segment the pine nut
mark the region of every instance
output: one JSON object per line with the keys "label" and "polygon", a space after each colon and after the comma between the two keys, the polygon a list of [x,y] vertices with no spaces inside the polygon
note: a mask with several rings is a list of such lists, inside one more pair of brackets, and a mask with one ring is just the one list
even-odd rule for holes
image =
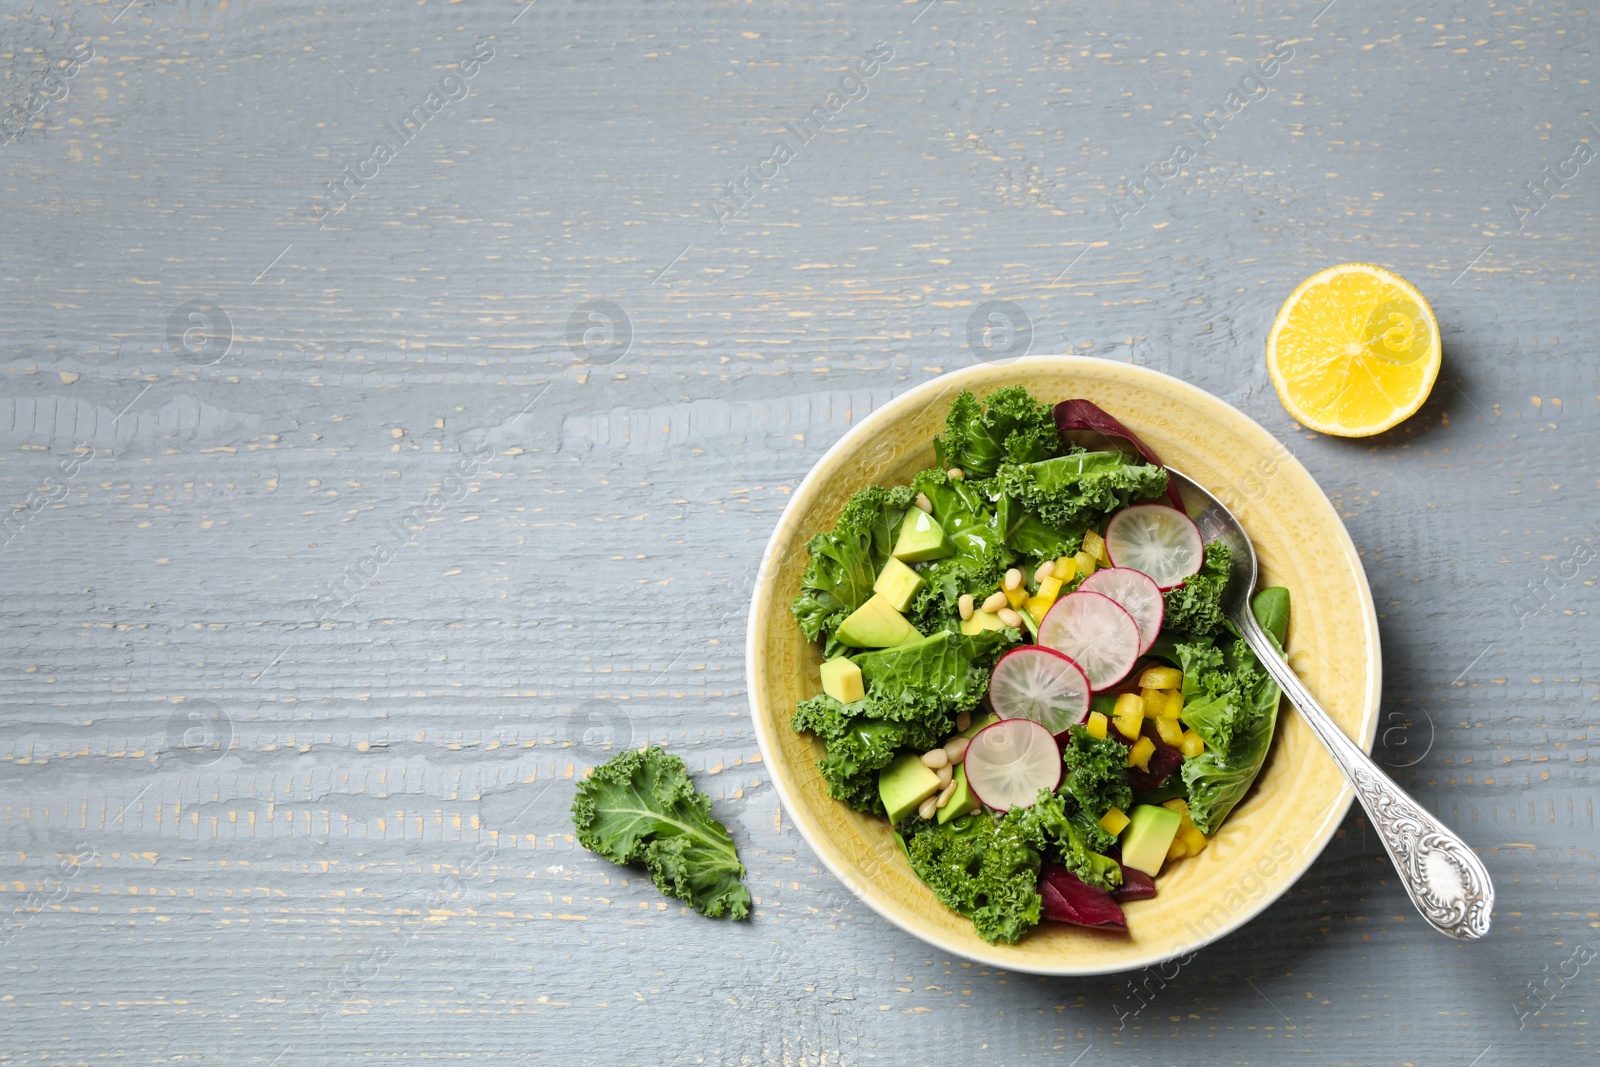
{"label": "pine nut", "polygon": [[937,769],[937,774],[941,787],[949,786],[953,778],[953,767],[947,765]]}
{"label": "pine nut", "polygon": [[1011,568],[1005,573],[1003,585],[1004,589],[1008,591],[1014,591],[1020,586],[1022,579],[1022,573],[1016,568]]}
{"label": "pine nut", "polygon": [[955,786],[953,782],[945,787],[938,795],[936,799],[936,809],[941,809],[945,807],[952,797],[955,791]]}
{"label": "pine nut", "polygon": [[964,479],[964,471],[958,467],[952,467],[947,472],[948,479],[952,481],[960,481]]}
{"label": "pine nut", "polygon": [[1007,607],[999,610],[998,615],[1001,621],[1005,626],[1014,628],[1022,626],[1021,616],[1015,611]]}
{"label": "pine nut", "polygon": [[997,592],[992,594],[984,601],[982,606],[983,610],[991,613],[996,612],[1008,605],[1008,600],[1003,592]]}
{"label": "pine nut", "polygon": [[971,740],[964,737],[956,737],[947,742],[944,748],[952,765],[962,763]]}
{"label": "pine nut", "polygon": [[930,796],[923,801],[918,810],[919,815],[923,820],[931,819],[936,815],[938,805],[936,796]]}
{"label": "pine nut", "polygon": [[933,506],[931,500],[927,497],[925,493],[919,493],[914,502],[914,506],[926,513],[932,514]]}
{"label": "pine nut", "polygon": [[922,763],[927,767],[936,770],[949,764],[949,757],[942,747],[925,752],[920,758]]}
{"label": "pine nut", "polygon": [[960,712],[956,718],[957,731],[965,731],[971,726],[971,714],[968,712]]}
{"label": "pine nut", "polygon": [[963,594],[958,601],[958,608],[960,617],[963,621],[971,619],[974,609],[974,597],[970,594]]}
{"label": "pine nut", "polygon": [[1054,560],[1047,560],[1038,567],[1035,573],[1034,578],[1036,585],[1053,576],[1054,566]]}

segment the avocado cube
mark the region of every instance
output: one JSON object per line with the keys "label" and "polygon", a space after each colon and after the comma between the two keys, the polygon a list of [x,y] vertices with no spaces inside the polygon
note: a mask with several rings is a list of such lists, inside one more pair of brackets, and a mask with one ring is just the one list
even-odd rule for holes
{"label": "avocado cube", "polygon": [[820,669],[824,693],[846,705],[864,699],[864,684],[860,668],[846,657],[838,656],[825,662]]}
{"label": "avocado cube", "polygon": [[875,593],[869,600],[844,620],[835,635],[842,644],[857,648],[886,648],[917,638],[918,633],[881,593]]}
{"label": "avocado cube", "polygon": [[965,635],[973,635],[986,630],[999,630],[1004,629],[1004,624],[998,614],[985,611],[980,608],[974,610],[971,617],[961,621],[960,626],[961,633]]}
{"label": "avocado cube", "polygon": [[938,522],[930,515],[917,509],[912,509],[902,523],[899,536],[892,555],[900,560],[908,562],[920,562],[939,558],[953,554],[956,550]]}
{"label": "avocado cube", "polygon": [[1129,816],[1130,821],[1123,838],[1122,849],[1122,861],[1126,866],[1139,870],[1152,877],[1158,875],[1182,821],[1182,815],[1170,809],[1146,804],[1135,805]]}
{"label": "avocado cube", "polygon": [[941,825],[974,811],[979,805],[968,787],[964,764],[958,764],[955,769],[952,781],[955,789],[943,808],[938,809],[937,822]]}
{"label": "avocado cube", "polygon": [[887,812],[891,824],[897,824],[917,810],[920,804],[939,790],[940,786],[937,774],[922,763],[919,756],[908,753],[897,758],[880,772],[879,781],[880,797]]}
{"label": "avocado cube", "polygon": [[903,612],[908,608],[913,598],[925,585],[925,579],[900,559],[891,557],[880,573],[873,587],[876,592],[883,595],[896,610]]}

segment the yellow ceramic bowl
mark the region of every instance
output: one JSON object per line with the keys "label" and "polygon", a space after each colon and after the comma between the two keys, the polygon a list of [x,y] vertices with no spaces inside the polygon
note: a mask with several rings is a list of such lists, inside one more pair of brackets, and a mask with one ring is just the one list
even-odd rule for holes
{"label": "yellow ceramic bowl", "polygon": [[1342,728],[1370,750],[1378,714],[1381,668],[1375,607],[1356,551],[1331,503],[1303,467],[1266,431],[1230,405],[1180,380],[1136,366],[1082,357],[1033,357],[1002,366],[979,365],[926,382],[866,417],[830,449],[797,489],[770,540],[754,593],[747,636],[747,669],[752,713],[760,747],[784,808],[829,870],[875,911],[904,930],[950,953],[1015,971],[1057,975],[1088,975],[1135,969],[1185,954],[1246,923],[1287,890],[1321,852],[1341,821],[1354,795],[1307,726],[1291,708],[1283,708],[1269,760],[1249,796],[1236,808],[1202,854],[1171,863],[1158,880],[1158,897],[1124,905],[1129,926],[1125,935],[1044,922],[1015,945],[989,945],[977,936],[968,920],[943,906],[910,868],[883,819],[861,815],[829,797],[815,766],[823,746],[788,726],[795,703],[820,691],[820,650],[804,638],[788,611],[808,562],[806,543],[815,533],[831,528],[850,495],[867,484],[902,484],[935,461],[932,439],[941,431],[949,401],[963,388],[982,396],[1004,385],[1025,384],[1041,399],[1088,398],[1124,422],[1166,461],[1221,498],[1243,522],[1259,553],[1263,585],[1286,585],[1292,592],[1289,662]]}

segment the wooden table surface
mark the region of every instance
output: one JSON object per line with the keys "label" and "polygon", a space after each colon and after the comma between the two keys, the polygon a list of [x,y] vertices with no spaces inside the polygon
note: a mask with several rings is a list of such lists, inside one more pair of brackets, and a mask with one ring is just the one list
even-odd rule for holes
{"label": "wooden table surface", "polygon": [[[0,1063],[302,1064],[485,1061],[551,1064],[1382,1064],[1455,1067],[1593,1062],[1599,948],[1593,728],[1600,691],[1593,623],[1600,418],[1600,175],[1594,7],[1457,3],[794,3],[313,3],[306,0],[5,0],[0,13],[0,508]],[[1056,980],[1001,973],[929,950],[856,903],[818,863],[777,804],[746,713],[741,630],[756,562],[789,492],[851,423],[906,388],[979,359],[1063,351],[1156,367],[1208,388],[1265,424],[1314,472],[1361,547],[1383,624],[1385,699],[1376,756],[1483,856],[1500,894],[1489,939],[1457,945],[1422,925],[1358,811],[1292,893],[1174,974]],[[1444,371],[1425,408],[1395,432],[1354,442],[1305,433],[1277,403],[1261,355],[1271,316],[1298,280],[1348,259],[1387,264],[1428,294],[1444,331]],[[705,921],[574,844],[567,812],[575,778],[619,747],[649,742],[683,755],[739,843],[757,908],[747,923]]]}

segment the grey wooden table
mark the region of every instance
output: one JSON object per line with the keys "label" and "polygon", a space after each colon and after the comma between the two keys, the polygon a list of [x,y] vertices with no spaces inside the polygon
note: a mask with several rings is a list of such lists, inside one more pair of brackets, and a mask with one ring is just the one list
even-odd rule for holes
{"label": "grey wooden table", "polygon": [[[1594,8],[1342,0],[1279,4],[958,3],[312,3],[299,0],[4,0],[0,14],[0,688],[0,1064],[500,1061],[561,1064],[1560,1064],[1594,1061],[1599,938],[1592,726],[1600,690],[1593,623],[1600,399]],[[1272,429],[1318,476],[1362,549],[1384,626],[1385,700],[1377,756],[1484,856],[1500,895],[1489,940],[1455,945],[1422,926],[1358,813],[1290,895],[1177,973],[1059,981],[994,972],[929,950],[858,905],[818,864],[777,805],[745,714],[741,635],[753,568],[789,491],[852,421],[907,387],[978,359],[1069,351],[1166,369],[1231,401]],[[1427,292],[1445,333],[1445,368],[1426,408],[1396,431],[1362,442],[1315,437],[1287,418],[1265,377],[1262,339],[1281,299],[1310,272],[1345,259],[1385,263]],[[708,922],[575,846],[566,813],[575,777],[619,747],[649,741],[682,753],[739,841],[758,906],[747,924]]]}

